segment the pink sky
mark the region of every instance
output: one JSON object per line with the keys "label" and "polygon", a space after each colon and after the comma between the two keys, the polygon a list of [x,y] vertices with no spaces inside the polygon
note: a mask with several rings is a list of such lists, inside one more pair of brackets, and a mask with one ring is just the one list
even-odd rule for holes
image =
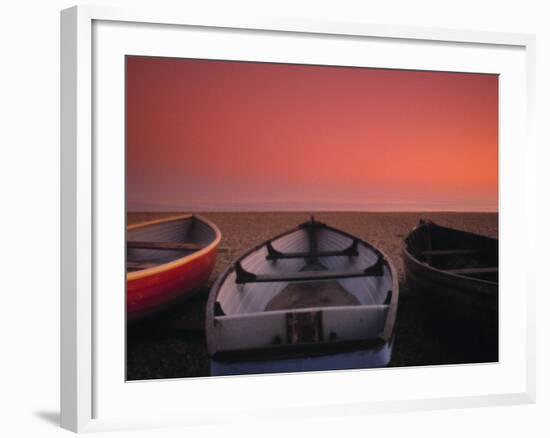
{"label": "pink sky", "polygon": [[451,210],[496,211],[498,207],[498,75],[487,75],[237,62],[137,57],[127,57],[127,197],[129,210],[416,210]]}

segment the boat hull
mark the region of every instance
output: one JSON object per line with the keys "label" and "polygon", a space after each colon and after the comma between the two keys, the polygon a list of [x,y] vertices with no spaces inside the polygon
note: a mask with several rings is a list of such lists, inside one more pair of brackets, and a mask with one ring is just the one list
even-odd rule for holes
{"label": "boat hull", "polygon": [[211,291],[207,305],[206,322],[207,346],[211,357],[211,375],[227,375],[371,368],[387,366],[391,360],[399,287],[394,267],[386,256],[367,242],[342,231],[312,220],[257,246],[241,256],[219,276]]}
{"label": "boat hull", "polygon": [[[222,235],[213,223],[198,215],[183,215],[135,225],[128,228],[127,256],[132,262],[140,264],[145,268],[127,273],[126,298],[127,320],[132,321],[138,320],[156,313],[179,301],[187,299],[206,284],[215,266],[218,247]],[[193,249],[174,249],[172,245],[191,245]]]}
{"label": "boat hull", "polygon": [[212,359],[210,363],[211,376],[220,376],[250,374],[277,373],[295,372],[326,371],[373,368],[387,367],[391,359],[393,343],[387,343],[382,348],[375,350],[365,350],[336,353],[328,355],[271,360],[225,361],[220,361]]}
{"label": "boat hull", "polygon": [[137,320],[157,312],[178,301],[187,299],[207,283],[216,263],[217,247],[189,262],[159,273],[136,279],[127,281],[127,320]]}
{"label": "boat hull", "polygon": [[404,247],[403,258],[407,287],[418,299],[424,312],[424,322],[427,329],[441,340],[442,348],[447,350],[451,359],[460,362],[491,362],[498,361],[498,283],[494,282],[450,274],[417,259]]}

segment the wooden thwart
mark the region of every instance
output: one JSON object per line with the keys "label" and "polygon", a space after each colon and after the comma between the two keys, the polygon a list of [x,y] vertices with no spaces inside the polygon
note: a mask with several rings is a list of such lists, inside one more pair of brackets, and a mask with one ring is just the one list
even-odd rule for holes
{"label": "wooden thwart", "polygon": [[194,251],[202,249],[205,247],[204,245],[192,243],[172,242],[166,242],[144,241],[127,241],[127,248],[138,249],[145,249],[168,250],[190,250]]}
{"label": "wooden thwart", "polygon": [[290,273],[279,276],[261,275],[255,275],[255,279],[244,282],[266,282],[289,281],[325,280],[342,278],[363,277],[369,275],[364,271],[307,271],[303,272]]}
{"label": "wooden thwart", "polygon": [[451,255],[460,255],[477,254],[483,251],[479,249],[450,249],[448,250],[427,250],[420,252],[424,256],[430,256]]}
{"label": "wooden thwart", "polygon": [[444,271],[446,272],[462,275],[488,274],[497,273],[498,273],[498,267],[485,267],[483,268],[472,268],[452,269],[448,269]]}

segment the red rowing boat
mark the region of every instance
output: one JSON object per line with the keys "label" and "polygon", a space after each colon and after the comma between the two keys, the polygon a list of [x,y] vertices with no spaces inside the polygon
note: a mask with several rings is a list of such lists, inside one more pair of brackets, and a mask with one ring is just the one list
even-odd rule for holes
{"label": "red rowing boat", "polygon": [[127,320],[135,320],[153,313],[168,306],[175,301],[188,297],[205,285],[214,268],[218,246],[221,239],[221,232],[212,222],[198,215],[187,214],[133,225],[127,228]]}

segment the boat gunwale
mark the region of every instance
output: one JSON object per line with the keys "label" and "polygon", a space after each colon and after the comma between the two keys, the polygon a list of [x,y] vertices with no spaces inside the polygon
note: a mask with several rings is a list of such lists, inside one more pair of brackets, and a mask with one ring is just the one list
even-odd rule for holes
{"label": "boat gunwale", "polygon": [[[413,233],[424,227],[433,226],[446,230],[457,232],[465,233],[473,236],[485,238],[487,239],[498,240],[487,236],[462,230],[455,229],[439,225],[431,221],[415,226],[403,241],[402,246],[402,254],[417,266],[427,271],[432,271],[440,275],[469,281],[473,284],[477,284],[481,286],[499,286],[499,281],[495,282],[472,277],[451,272],[441,269],[432,266],[419,260],[408,251],[407,246],[408,246],[407,241]],[[484,291],[490,295],[491,291]]]}
{"label": "boat gunwale", "polygon": [[[163,263],[157,266],[153,267],[126,273],[126,278],[127,282],[136,280],[155,275],[183,266],[196,259],[201,257],[215,249],[219,244],[221,240],[221,232],[213,222],[198,214],[191,214],[176,215],[131,225],[127,227],[127,231],[133,230],[159,224],[178,221],[186,219],[196,219],[202,222],[211,228],[215,232],[215,236],[214,240],[202,249],[169,262]],[[126,242],[129,240],[126,235]]]}
{"label": "boat gunwale", "polygon": [[[206,312],[206,330],[207,350],[212,357],[219,352],[214,344],[214,325],[218,316],[214,316],[214,308],[221,286],[225,281],[230,273],[234,271],[234,265],[258,250],[267,245],[268,242],[272,242],[285,236],[304,229],[299,225],[268,239],[246,251],[233,260],[218,277],[212,287],[208,298]],[[381,335],[377,339],[383,340],[384,345],[390,342],[394,335],[395,331],[395,321],[397,314],[397,310],[399,291],[399,284],[397,276],[397,272],[393,264],[384,252],[367,241],[359,237],[342,230],[333,227],[329,225],[323,224],[323,228],[335,232],[351,239],[355,239],[376,254],[382,257],[384,263],[389,269],[392,280],[392,294],[388,308],[384,329]],[[311,309],[328,309],[331,307],[315,307]],[[304,309],[293,309],[297,312]],[[267,351],[270,347],[262,347]],[[264,314],[267,312],[253,312]],[[339,343],[333,341],[333,345]]]}

